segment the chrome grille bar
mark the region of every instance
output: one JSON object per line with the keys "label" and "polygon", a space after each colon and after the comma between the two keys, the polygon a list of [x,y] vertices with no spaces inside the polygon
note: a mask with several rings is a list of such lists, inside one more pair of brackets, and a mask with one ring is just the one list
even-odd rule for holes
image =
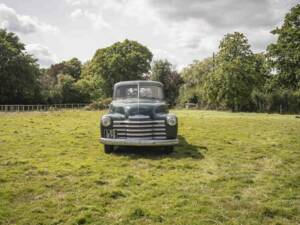
{"label": "chrome grille bar", "polygon": [[116,128],[144,128],[159,127],[165,127],[165,124],[154,124],[150,125],[146,124],[147,125],[141,124],[132,125],[124,124],[113,124],[113,127]]}
{"label": "chrome grille bar", "polygon": [[167,134],[166,133],[166,128],[165,121],[163,120],[138,120],[140,121],[134,120],[116,120],[118,121],[113,121],[113,127],[115,130],[118,138],[125,139],[141,139],[139,140],[148,139],[166,139]]}
{"label": "chrome grille bar", "polygon": [[166,122],[163,120],[155,120],[139,121],[123,120],[115,121],[117,120],[113,121],[115,125],[116,124],[153,124],[160,123],[164,124]]}
{"label": "chrome grille bar", "polygon": [[162,135],[166,135],[166,133],[164,132],[158,132],[154,133],[118,133],[119,136],[149,136]]}
{"label": "chrome grille bar", "polygon": [[119,139],[126,139],[141,140],[151,140],[156,139],[160,140],[162,139],[166,139],[166,137],[164,136],[156,136],[152,137],[119,137]]}
{"label": "chrome grille bar", "polygon": [[154,128],[152,129],[116,129],[117,132],[134,132],[132,133],[137,132],[151,132],[162,131],[166,131],[166,129],[164,128]]}

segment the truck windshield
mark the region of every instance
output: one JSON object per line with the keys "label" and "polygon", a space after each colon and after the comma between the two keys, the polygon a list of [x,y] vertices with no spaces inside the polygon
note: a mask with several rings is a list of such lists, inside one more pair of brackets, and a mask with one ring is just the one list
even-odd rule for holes
{"label": "truck windshield", "polygon": [[[158,85],[152,84],[145,84],[141,83],[139,84],[140,85],[136,84],[131,85],[129,84],[125,85],[121,85],[117,87],[114,93],[114,100],[121,100],[132,99],[132,100],[136,99],[155,100],[163,100],[164,97],[162,87]],[[139,85],[139,90],[138,91],[138,87]]]}

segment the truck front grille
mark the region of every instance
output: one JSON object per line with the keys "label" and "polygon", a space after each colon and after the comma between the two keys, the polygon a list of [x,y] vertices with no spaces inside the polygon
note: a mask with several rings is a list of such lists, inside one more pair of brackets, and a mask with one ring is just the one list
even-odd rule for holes
{"label": "truck front grille", "polygon": [[166,139],[166,128],[165,121],[163,120],[145,120],[141,121],[123,120],[119,120],[117,121],[113,121],[113,128],[116,132],[117,138],[134,139]]}

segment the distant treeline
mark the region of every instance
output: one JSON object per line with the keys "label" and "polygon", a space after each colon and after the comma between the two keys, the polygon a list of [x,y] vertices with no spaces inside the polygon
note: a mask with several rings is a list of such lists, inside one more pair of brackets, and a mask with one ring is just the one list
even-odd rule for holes
{"label": "distant treeline", "polygon": [[111,97],[113,84],[119,81],[127,80],[148,79],[161,81],[165,86],[165,93],[168,101],[171,105],[182,106],[188,102],[197,103],[201,108],[240,111],[295,113],[300,113],[300,4],[296,4],[285,17],[282,26],[270,32],[277,36],[277,41],[269,45],[263,53],[253,53],[246,37],[243,33],[237,32],[226,34],[219,44],[219,50],[212,57],[195,61],[179,72],[174,69],[171,63],[166,60],[158,60],[152,61],[153,55],[148,48],[135,41],[126,40],[122,42],[118,42],[106,48],[98,49],[90,60],[82,64],[76,57],[53,65],[46,69],[40,69],[36,59],[25,51],[25,47],[14,33],[0,29],[0,104],[48,104],[71,103],[83,103],[100,102]]}

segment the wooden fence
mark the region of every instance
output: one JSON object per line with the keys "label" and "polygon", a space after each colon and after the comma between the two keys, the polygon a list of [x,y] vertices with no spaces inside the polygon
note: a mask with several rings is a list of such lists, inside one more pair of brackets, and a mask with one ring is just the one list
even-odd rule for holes
{"label": "wooden fence", "polygon": [[0,105],[0,112],[15,112],[34,111],[51,111],[69,109],[81,109],[89,104],[85,104],[81,103],[79,104],[57,104],[45,105],[41,104],[35,105]]}

